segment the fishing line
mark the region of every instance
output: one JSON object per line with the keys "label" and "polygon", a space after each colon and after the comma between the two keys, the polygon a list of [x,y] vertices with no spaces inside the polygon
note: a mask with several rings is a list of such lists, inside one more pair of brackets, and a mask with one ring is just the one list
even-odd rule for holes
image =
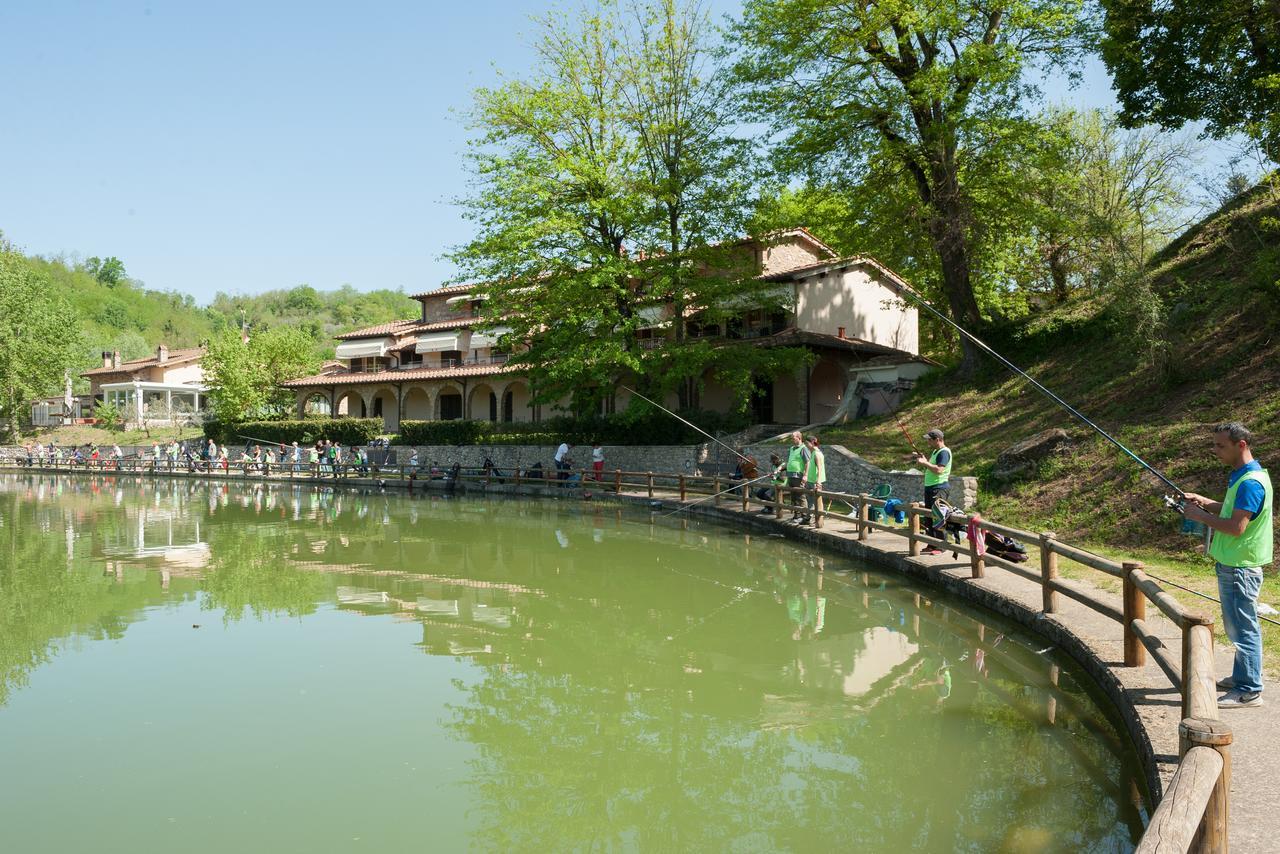
{"label": "fishing line", "polygon": [[904,283],[900,283],[901,290],[921,306],[955,330],[1012,371],[1029,382],[1036,388],[1104,438],[1172,489],[1181,498],[1185,497],[1185,492],[1161,472],[1153,467],[1092,421],[1026,372],[998,353],[984,342],[936,309],[918,293]]}
{"label": "fishing line", "polygon": [[[1221,604],[1220,600],[1198,591],[1155,575],[1144,567],[1144,572],[1152,579],[1184,591],[1217,604]],[[1275,625],[1280,626],[1280,622],[1261,614],[1257,614],[1258,619]]]}
{"label": "fishing line", "polygon": [[773,476],[772,472],[747,481],[739,481],[733,486],[721,491],[687,503],[673,510],[663,514],[657,518],[661,519],[687,509],[693,506],[736,490],[740,488],[745,488],[750,485]]}
{"label": "fishing line", "polygon": [[748,457],[729,446],[701,428],[658,403],[622,384],[620,387],[665,412],[708,438],[742,460],[747,460]]}
{"label": "fishing line", "polygon": [[[911,437],[883,389],[878,384],[874,384],[867,383],[880,394],[885,405],[887,411],[891,414],[904,437],[915,454],[919,456],[924,456],[915,445]],[[856,373],[860,376],[866,376],[866,372],[860,371]]]}

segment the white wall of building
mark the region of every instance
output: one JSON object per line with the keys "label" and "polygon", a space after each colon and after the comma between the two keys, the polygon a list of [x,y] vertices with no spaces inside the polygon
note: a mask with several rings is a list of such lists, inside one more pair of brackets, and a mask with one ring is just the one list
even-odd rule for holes
{"label": "white wall of building", "polygon": [[801,330],[836,336],[843,326],[847,337],[860,339],[915,354],[919,353],[917,310],[904,301],[893,288],[882,283],[871,269],[859,265],[832,271],[823,276],[809,276],[796,283],[796,325]]}

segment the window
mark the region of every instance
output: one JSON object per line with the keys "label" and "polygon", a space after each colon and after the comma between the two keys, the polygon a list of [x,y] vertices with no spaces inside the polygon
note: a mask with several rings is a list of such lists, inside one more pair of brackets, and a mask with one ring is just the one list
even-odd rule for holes
{"label": "window", "polygon": [[462,418],[462,398],[460,394],[452,393],[447,394],[442,394],[439,399],[440,411],[440,420],[457,420]]}
{"label": "window", "polygon": [[463,355],[461,351],[455,350],[442,351],[440,355],[442,367],[453,367],[461,365],[463,360]]}

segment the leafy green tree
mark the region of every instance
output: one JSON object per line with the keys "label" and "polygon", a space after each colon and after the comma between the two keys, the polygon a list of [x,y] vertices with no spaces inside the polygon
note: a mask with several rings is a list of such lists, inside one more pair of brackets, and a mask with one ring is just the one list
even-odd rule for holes
{"label": "leafy green tree", "polygon": [[210,389],[213,413],[222,422],[232,422],[255,418],[279,416],[291,411],[294,394],[280,387],[280,383],[317,371],[320,361],[307,334],[293,327],[279,327],[255,333],[246,345],[237,330],[227,330],[210,340],[203,364],[205,380]]}
{"label": "leafy green tree", "polygon": [[62,389],[65,373],[74,369],[81,350],[81,331],[74,312],[65,298],[18,253],[0,241],[0,421],[6,422],[11,436],[18,436],[20,416],[27,405],[35,399],[57,393]]}
{"label": "leafy green tree", "polygon": [[[753,279],[752,259],[732,243],[742,232],[750,199],[749,148],[731,134],[736,118],[726,110],[729,83],[713,63],[712,30],[702,7],[663,0],[631,6],[623,15],[610,3],[571,19],[553,15],[540,19],[539,64],[529,79],[478,91],[472,121],[477,134],[472,151],[477,191],[464,202],[480,234],[453,255],[468,277],[484,281],[485,313],[493,325],[511,328],[515,361],[529,373],[537,398],[545,402],[571,394],[585,408],[630,373],[658,389],[677,389],[683,406],[696,406],[697,387],[709,369],[738,390],[745,406],[753,375],[792,369],[805,357],[802,351],[765,349],[727,338],[693,340],[687,333],[692,321],[705,327],[723,320],[721,312],[774,307],[782,301],[776,289]],[[638,333],[657,327],[664,346],[646,350]]]}
{"label": "leafy green tree", "polygon": [[1280,162],[1280,6],[1272,0],[1217,0],[1210,2],[1183,0],[1155,3],[1146,0],[1100,0],[1104,15],[1104,36],[1101,41],[1101,55],[1113,78],[1124,121],[1131,127],[1153,122],[1168,128],[1180,128],[1187,122],[1206,121],[1209,133],[1219,139],[1241,131],[1251,136],[1272,161]]}
{"label": "leafy green tree", "polygon": [[113,287],[127,280],[127,276],[123,262],[113,256],[102,259],[95,256],[87,259],[84,265],[85,271],[94,277],[100,283]]}
{"label": "leafy green tree", "polygon": [[[991,2],[897,0],[854,4],[808,0],[749,0],[735,32],[741,48],[736,72],[747,88],[747,103],[754,117],[769,124],[778,137],[777,160],[785,173],[846,186],[859,185],[870,171],[878,186],[895,193],[907,188],[912,199],[910,219],[894,221],[892,228],[911,223],[927,235],[930,261],[937,264],[939,287],[956,322],[972,327],[983,320],[974,281],[975,245],[993,223],[983,220],[984,194],[1000,194],[1000,187],[987,177],[1001,172],[1002,150],[1036,136],[1036,126],[1027,109],[1037,92],[1023,77],[1029,64],[1070,66],[1080,51],[1087,19],[1082,15],[1082,0],[995,0]],[[978,352],[963,340],[963,368],[974,368]]]}
{"label": "leafy green tree", "polygon": [[122,429],[124,422],[123,414],[117,406],[111,403],[99,402],[94,407],[93,415],[98,424],[106,429],[114,432]]}

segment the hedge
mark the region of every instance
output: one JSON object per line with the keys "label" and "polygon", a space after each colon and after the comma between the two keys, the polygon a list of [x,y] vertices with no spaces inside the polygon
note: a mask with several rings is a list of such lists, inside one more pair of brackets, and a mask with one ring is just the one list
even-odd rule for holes
{"label": "hedge", "polygon": [[331,418],[311,418],[303,420],[253,421],[224,424],[216,421],[205,421],[204,434],[219,443],[235,446],[247,441],[258,441],[277,444],[290,444],[295,441],[302,445],[311,444],[323,438],[347,446],[366,445],[383,432],[383,419]]}
{"label": "hedge", "polygon": [[[402,421],[396,445],[550,445],[566,441],[576,445],[588,445],[595,441],[610,445],[685,445],[706,441],[705,436],[666,413],[652,412],[639,416],[624,414],[579,418],[561,416],[538,422],[433,421]],[[713,412],[681,412],[682,417],[713,434],[737,431],[747,426],[750,420],[744,415],[725,415]]]}

